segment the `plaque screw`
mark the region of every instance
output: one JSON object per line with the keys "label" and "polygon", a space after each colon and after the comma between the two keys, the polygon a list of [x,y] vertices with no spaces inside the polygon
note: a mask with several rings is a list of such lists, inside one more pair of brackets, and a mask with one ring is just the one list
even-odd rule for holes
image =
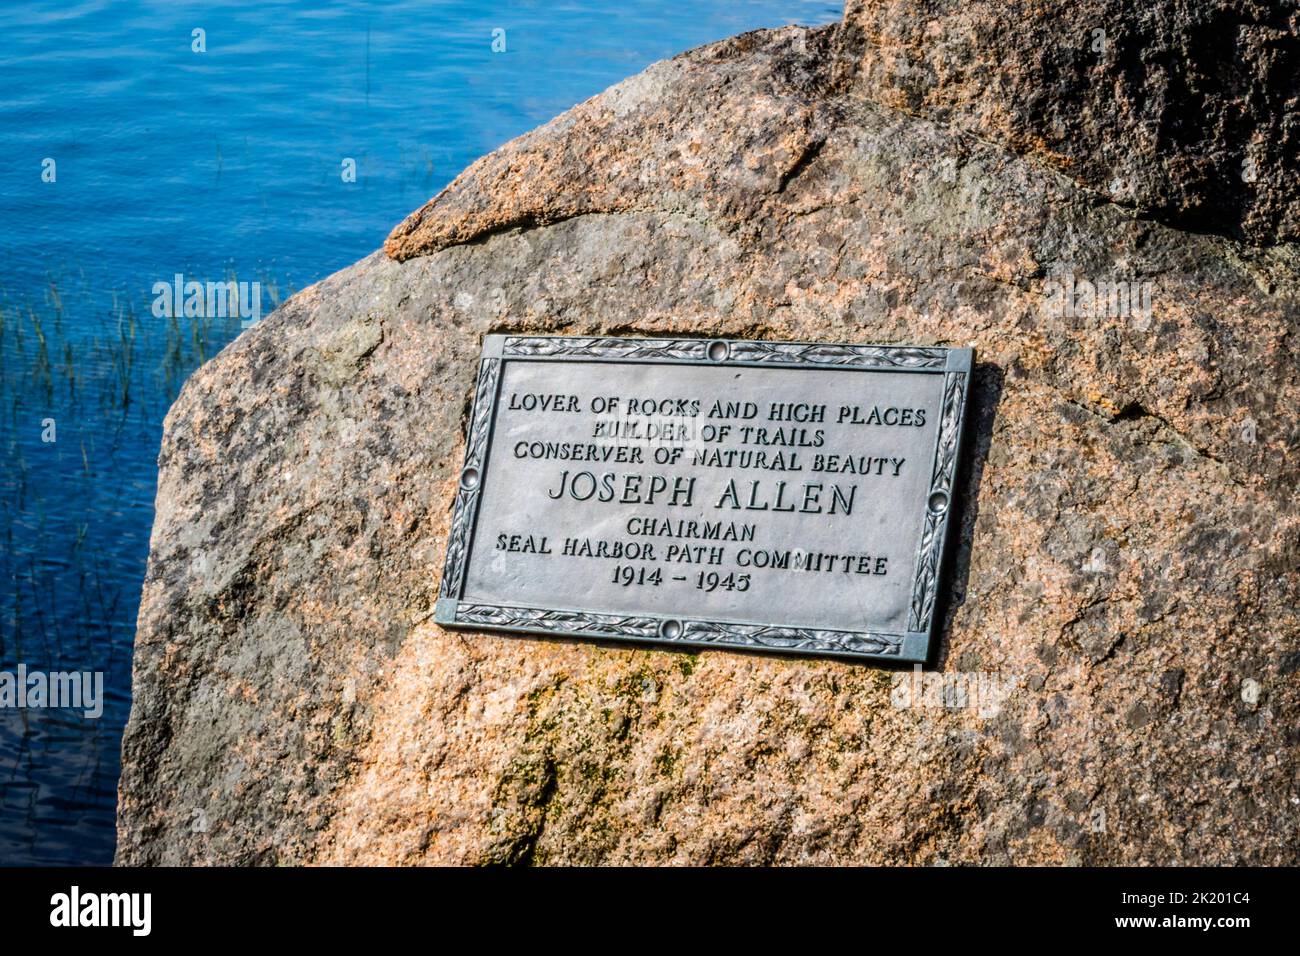
{"label": "plaque screw", "polygon": [[479,485],[480,479],[479,471],[475,468],[470,467],[464,470],[461,475],[460,480],[461,487],[467,490],[473,490]]}
{"label": "plaque screw", "polygon": [[680,621],[674,620],[666,620],[660,623],[659,629],[660,637],[667,640],[674,640],[680,637],[683,629]]}
{"label": "plaque screw", "polygon": [[730,348],[727,342],[720,340],[715,340],[708,345],[707,355],[710,360],[716,362],[721,362],[726,360],[729,354]]}
{"label": "plaque screw", "polygon": [[936,515],[942,514],[947,510],[949,503],[949,499],[947,494],[943,492],[935,492],[930,497],[928,503],[929,510]]}

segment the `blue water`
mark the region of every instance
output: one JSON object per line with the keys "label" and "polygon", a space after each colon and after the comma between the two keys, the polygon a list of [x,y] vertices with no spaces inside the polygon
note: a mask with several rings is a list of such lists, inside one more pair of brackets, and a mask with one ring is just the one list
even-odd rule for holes
{"label": "blue water", "polygon": [[[103,715],[91,720],[79,710],[0,707],[0,864],[108,863],[112,858],[120,734],[129,709],[131,645],[148,548],[161,421],[185,376],[239,332],[239,318],[155,318],[152,286],[179,273],[198,281],[259,281],[265,313],[289,294],[376,249],[392,226],[475,158],[658,59],[747,29],[837,20],[841,5],[830,0],[483,2],[442,2],[340,3],[318,11],[300,3],[18,3],[0,11],[0,671],[100,671],[106,684]],[[356,182],[344,183],[341,173],[346,158],[356,161]],[[505,52],[492,50],[494,30],[504,30]],[[206,52],[194,52],[194,29],[202,29]]]}

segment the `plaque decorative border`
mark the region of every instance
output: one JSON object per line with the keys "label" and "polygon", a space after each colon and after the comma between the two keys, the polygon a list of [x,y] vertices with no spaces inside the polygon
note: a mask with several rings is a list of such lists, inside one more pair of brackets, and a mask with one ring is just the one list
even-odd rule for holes
{"label": "plaque decorative border", "polygon": [[[923,662],[928,658],[961,446],[974,352],[957,348],[754,341],[750,340],[490,335],[485,338],[467,434],[465,455],[456,494],[435,621],[447,626],[636,641],[695,647],[726,647],[829,656]],[[944,375],[944,389],[920,544],[915,564],[907,632],[901,633],[836,630],[649,615],[487,604],[462,599],[504,361],[578,361],[593,359],[606,361],[894,371]]]}
{"label": "plaque decorative border", "polygon": [[592,337],[581,338],[507,336],[502,347],[504,357],[550,357],[637,360],[711,360],[710,350],[726,347],[726,360],[732,363],[807,366],[833,366],[886,369],[945,369],[949,349],[942,348],[877,346],[774,342],[739,340],[734,341],[694,339],[683,340]]}
{"label": "plaque decorative border", "polygon": [[662,641],[666,643],[727,645],[739,647],[800,652],[887,656],[899,656],[903,640],[897,635],[683,619],[463,603],[455,608],[454,624],[515,631]]}
{"label": "plaque decorative border", "polygon": [[480,365],[475,397],[467,439],[466,453],[457,492],[449,536],[441,592],[442,598],[460,595],[468,559],[469,546],[476,517],[492,417],[500,374],[501,358],[483,358]]}
{"label": "plaque decorative border", "polygon": [[914,582],[909,621],[909,631],[929,631],[938,589],[938,583],[947,513],[950,509],[953,486],[955,479],[967,388],[967,372],[946,372],[944,396],[929,494]]}

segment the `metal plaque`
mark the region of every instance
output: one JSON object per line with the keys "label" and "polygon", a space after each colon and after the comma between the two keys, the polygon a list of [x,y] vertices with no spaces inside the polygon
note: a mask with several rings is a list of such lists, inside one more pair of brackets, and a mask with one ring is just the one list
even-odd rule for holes
{"label": "metal plaque", "polygon": [[690,339],[577,338],[494,335],[485,338],[435,620],[447,626],[904,661],[924,661],[929,652],[973,357],[969,349]]}

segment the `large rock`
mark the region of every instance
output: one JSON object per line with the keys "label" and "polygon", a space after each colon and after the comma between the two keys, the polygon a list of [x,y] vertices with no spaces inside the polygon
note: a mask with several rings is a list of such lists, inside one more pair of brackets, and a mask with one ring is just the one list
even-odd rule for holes
{"label": "large rock", "polygon": [[[153,540],[136,644],[134,708],[124,743],[118,854],[120,863],[531,862],[1297,863],[1300,819],[1300,519],[1296,491],[1300,443],[1300,258],[1295,247],[1294,104],[1266,91],[1297,42],[1293,19],[1244,13],[1233,46],[1173,0],[1122,18],[1138,38],[1163,37],[1161,81],[1138,46],[1099,67],[1132,101],[1120,107],[1078,74],[1061,80],[1045,29],[1105,3],[976,3],[851,3],[845,25],[747,34],[656,65],[482,160],[394,231],[383,251],[297,295],[193,376],[166,421]],[[987,680],[1007,692],[989,706],[946,707],[913,675],[849,663],[716,651],[693,653],[446,631],[431,621],[481,335],[506,330],[953,344],[977,348],[972,430],[948,612],[932,675]],[[1213,178],[1238,162],[1215,138],[1244,124],[1260,134],[1267,189],[1215,191]],[[1148,283],[1152,309],[1102,309],[1057,293],[1072,281]],[[1247,78],[1239,99],[1172,83],[1182,51],[1209,77],[1217,57]],[[1206,128],[1124,145],[1149,114],[1172,122],[1192,103],[1208,104]],[[1063,145],[1043,132],[1065,115],[1080,138]],[[1135,185],[1123,198],[1105,192],[1113,171]]]}

